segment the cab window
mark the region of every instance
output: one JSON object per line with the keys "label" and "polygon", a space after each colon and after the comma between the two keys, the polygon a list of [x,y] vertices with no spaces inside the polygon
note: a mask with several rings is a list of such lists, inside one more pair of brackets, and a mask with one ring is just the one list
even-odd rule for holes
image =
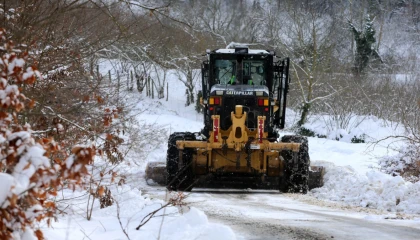
{"label": "cab window", "polygon": [[243,76],[247,81],[248,82],[253,84],[254,85],[266,85],[266,73],[265,68],[264,61],[252,60],[244,60],[243,65],[244,72],[244,76]]}
{"label": "cab window", "polygon": [[216,60],[215,63],[215,77],[216,83],[221,84],[232,84],[230,83],[233,79],[234,81],[236,65],[235,67],[236,61],[228,60]]}

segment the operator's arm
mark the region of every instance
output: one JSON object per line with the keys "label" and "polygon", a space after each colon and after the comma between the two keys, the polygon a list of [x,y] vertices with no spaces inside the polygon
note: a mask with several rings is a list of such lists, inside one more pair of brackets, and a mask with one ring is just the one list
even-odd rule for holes
{"label": "operator's arm", "polygon": [[231,79],[229,80],[229,84],[233,85],[235,82],[235,75],[232,75]]}

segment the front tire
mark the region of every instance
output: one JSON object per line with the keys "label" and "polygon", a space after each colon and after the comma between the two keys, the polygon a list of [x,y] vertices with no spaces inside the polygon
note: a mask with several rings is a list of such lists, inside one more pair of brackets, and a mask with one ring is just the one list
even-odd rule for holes
{"label": "front tire", "polygon": [[195,140],[195,134],[188,132],[177,132],[170,135],[168,143],[167,158],[166,166],[167,170],[167,175],[166,184],[168,190],[173,191],[189,191],[193,188],[194,178],[193,168],[192,161],[193,149],[184,149],[182,155],[183,162],[182,166],[179,166],[179,151],[176,146],[176,141],[181,140]]}

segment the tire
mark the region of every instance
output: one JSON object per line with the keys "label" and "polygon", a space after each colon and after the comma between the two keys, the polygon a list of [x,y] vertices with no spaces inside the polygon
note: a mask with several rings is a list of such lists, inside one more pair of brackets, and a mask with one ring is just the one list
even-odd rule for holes
{"label": "tire", "polygon": [[297,169],[294,168],[293,157],[293,152],[290,150],[283,151],[279,154],[284,158],[284,173],[283,177],[280,177],[279,190],[282,192],[295,193],[299,193],[306,194],[308,191],[309,170],[310,162],[308,150],[308,141],[306,137],[300,136],[293,136],[290,135],[282,137],[281,142],[288,143],[294,142],[295,143],[301,143],[301,145],[297,156],[298,160],[298,164]]}
{"label": "tire", "polygon": [[167,157],[166,166],[167,174],[166,185],[168,190],[173,191],[189,191],[193,188],[194,178],[192,161],[193,149],[184,149],[182,157],[183,159],[183,165],[179,169],[179,151],[176,146],[176,141],[181,140],[195,140],[195,134],[188,132],[183,133],[181,132],[177,132],[170,135],[168,143]]}

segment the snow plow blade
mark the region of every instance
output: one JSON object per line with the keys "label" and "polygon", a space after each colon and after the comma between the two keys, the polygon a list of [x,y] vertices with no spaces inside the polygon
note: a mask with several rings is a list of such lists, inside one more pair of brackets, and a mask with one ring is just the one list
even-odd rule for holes
{"label": "snow plow blade", "polygon": [[[166,186],[166,178],[167,174],[166,167],[166,162],[150,162],[147,164],[145,177],[148,185],[155,185]],[[320,166],[310,166],[309,177],[308,185],[310,190],[316,188],[322,187],[324,183],[324,177],[325,171],[324,167]],[[215,188],[215,187],[219,188],[224,187],[211,182],[200,181],[195,185],[204,188]],[[231,187],[235,188],[234,185],[229,185],[228,188]]]}
{"label": "snow plow blade", "polygon": [[167,176],[166,167],[166,163],[162,162],[148,162],[145,172],[146,173],[145,177],[148,185],[160,185],[165,186],[166,184],[166,174]]}
{"label": "snow plow blade", "polygon": [[308,186],[310,190],[315,188],[319,188],[323,186],[324,184],[324,177],[325,171],[324,167],[320,166],[310,166],[308,185]]}

